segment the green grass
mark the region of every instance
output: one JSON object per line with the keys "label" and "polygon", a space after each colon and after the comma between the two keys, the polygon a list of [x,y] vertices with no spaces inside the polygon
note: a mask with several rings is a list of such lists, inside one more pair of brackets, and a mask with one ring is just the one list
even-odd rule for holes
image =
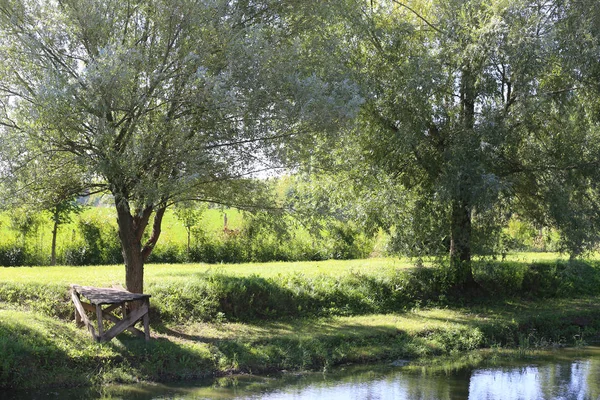
{"label": "green grass", "polygon": [[[111,225],[116,228],[117,224],[116,212],[113,207],[88,207],[79,215],[74,215],[71,222],[60,226],[57,237],[57,245],[59,249],[75,240],[81,240],[77,225],[80,219],[86,220],[95,219]],[[232,209],[221,210],[217,209],[209,209],[204,214],[198,225],[209,234],[215,234],[223,229],[223,215],[227,213],[229,229],[238,229],[242,223],[242,215],[238,210]],[[184,226],[177,218],[172,209],[168,209],[163,219],[162,230],[160,242],[166,244],[177,244],[183,247],[186,243],[187,234]],[[52,225],[47,214],[42,214],[44,222],[36,235],[28,240],[35,247],[49,255],[51,246],[52,233]],[[17,233],[12,229],[9,214],[5,212],[0,214],[0,243],[14,243],[17,239]]]}
{"label": "green grass", "polygon": [[[312,277],[320,275],[335,276],[342,276],[352,272],[368,275],[384,275],[394,270],[414,267],[414,261],[407,258],[371,258],[359,260],[337,260],[294,262],[282,262],[227,264],[146,264],[145,269],[145,282],[149,284],[170,281],[186,281],[205,273],[220,273],[233,276],[244,276],[257,275],[266,278],[292,274],[301,274],[308,277]],[[85,285],[109,286],[115,283],[124,285],[125,277],[125,268],[121,265],[111,265],[107,266],[88,266],[84,267],[74,266],[0,268],[0,282],[52,284],[67,284],[74,283]],[[558,253],[532,253],[512,253],[506,257],[506,261],[526,263],[539,262],[553,262],[563,259]]]}
{"label": "green grass", "polygon": [[[523,262],[529,263],[536,262],[554,262],[558,260],[564,260],[568,258],[568,256],[559,253],[549,252],[520,252],[516,253],[508,253],[504,261]],[[598,259],[598,254],[595,254],[587,258],[588,259],[592,260]]]}
{"label": "green grass", "polygon": [[[367,260],[218,265],[198,264],[176,264],[146,265],[145,270],[145,291],[154,297],[153,312],[165,321],[193,320],[198,321],[218,320],[248,321],[256,319],[271,319],[395,312],[408,309],[418,304],[450,304],[470,299],[452,289],[455,284],[445,268],[415,267],[408,259],[369,259]],[[599,294],[600,278],[600,264],[591,261],[587,263],[569,263],[553,257],[552,261],[537,262],[481,260],[475,263],[475,275],[487,297],[502,299],[513,297],[568,297]],[[25,267],[0,269],[0,302],[24,304],[50,315],[65,316],[70,308],[68,295],[69,284],[100,286],[124,285],[124,266],[62,267]],[[540,254],[515,255],[516,259],[533,259]]]}
{"label": "green grass", "polygon": [[[517,348],[512,354],[532,356],[534,350],[596,339],[599,331],[599,312],[595,306],[600,298],[596,297],[585,300],[558,300],[496,304],[492,307],[458,308],[417,308],[401,313],[249,323],[152,323],[152,341],[148,343],[124,334],[105,344],[93,344],[84,329],[77,329],[71,321],[59,320],[21,309],[5,310],[0,306],[0,350],[3,356],[0,362],[0,387],[38,387],[181,380],[237,372],[263,373],[278,370],[326,370],[339,364],[409,360],[413,366],[430,363],[431,357],[450,356],[462,359],[475,350],[492,347],[495,351],[479,353],[468,357],[470,361],[482,362],[499,354],[499,349]],[[568,322],[583,315],[591,321],[590,325],[582,328]]]}
{"label": "green grass", "polygon": [[[391,270],[410,268],[415,265],[407,259],[378,258],[380,259],[350,260],[333,260],[309,262],[284,262],[229,264],[149,264],[145,266],[145,280],[146,284],[180,281],[186,281],[197,278],[199,274],[216,273],[242,277],[256,274],[266,278],[292,274],[300,274],[310,277],[321,275],[334,276],[340,276],[353,272],[358,272],[370,275],[374,275],[387,273]],[[12,283],[65,284],[74,283],[85,285],[109,286],[114,283],[124,284],[125,276],[125,267],[121,265],[112,265],[108,266],[89,266],[83,267],[73,266],[0,268],[0,282]]]}
{"label": "green grass", "polygon": [[151,325],[154,339],[149,344],[125,334],[106,344],[93,344],[85,330],[76,328],[73,322],[73,308],[68,296],[68,283],[104,286],[123,282],[124,266],[1,268],[0,276],[0,387],[39,387],[101,384],[113,382],[168,381],[237,372],[259,373],[280,370],[323,370],[339,364],[394,361],[408,358],[415,366],[439,356],[461,356],[480,349],[495,349],[472,357],[478,361],[497,354],[497,349],[515,349],[515,354],[529,354],[537,349],[596,342],[600,331],[600,264],[595,261],[568,263],[554,255],[528,253],[513,255],[505,262],[482,260],[476,264],[476,277],[482,285],[480,293],[453,292],[442,269],[413,268],[409,260],[385,259],[299,263],[281,263],[226,265],[148,265],[146,271],[146,289],[152,296]]}

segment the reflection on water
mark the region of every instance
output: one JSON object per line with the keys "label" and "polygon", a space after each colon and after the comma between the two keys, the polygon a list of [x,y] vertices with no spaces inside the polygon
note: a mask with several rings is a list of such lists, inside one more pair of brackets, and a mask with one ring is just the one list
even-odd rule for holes
{"label": "reflection on water", "polygon": [[469,398],[475,399],[600,399],[600,358],[595,357],[582,360],[578,360],[567,363],[550,364],[536,367],[532,366],[523,368],[479,370],[474,371],[470,379]]}
{"label": "reflection on water", "polygon": [[600,348],[588,348],[585,353],[568,351],[557,352],[553,361],[519,363],[515,362],[509,367],[482,368],[449,373],[433,373],[426,369],[415,372],[401,368],[383,367],[357,367],[326,374],[287,374],[277,377],[234,376],[180,386],[166,385],[143,385],[107,387],[100,389],[29,392],[0,392],[0,399],[24,399],[28,398],[45,399],[150,399],[266,399],[270,400],[339,399],[407,399],[434,400],[475,399],[530,400],[534,399],[595,400],[600,399]]}

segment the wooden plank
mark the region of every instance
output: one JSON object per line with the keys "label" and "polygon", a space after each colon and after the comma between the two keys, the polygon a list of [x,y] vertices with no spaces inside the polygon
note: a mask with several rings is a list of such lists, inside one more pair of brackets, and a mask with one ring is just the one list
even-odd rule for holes
{"label": "wooden plank", "polygon": [[85,324],[89,324],[90,322],[85,312],[84,307],[81,302],[77,293],[73,292],[72,293],[72,299],[76,309],[78,312],[81,318]]}
{"label": "wooden plank", "polygon": [[[103,309],[102,312],[104,318],[116,324],[122,320],[107,310],[108,310],[113,306]],[[141,338],[145,337],[144,332],[132,326],[126,329],[130,331],[130,332]],[[96,310],[95,306],[84,302],[82,304],[83,308],[88,311],[95,312]],[[123,307],[126,305],[122,305],[118,304],[117,308],[121,306]]]}
{"label": "wooden plank", "polygon": [[98,329],[98,334],[101,338],[104,333],[103,320],[103,314],[102,309],[100,304],[97,304],[96,306],[96,310]]}
{"label": "wooden plank", "polygon": [[81,328],[84,324],[82,320],[82,318],[77,309],[76,307],[74,312],[75,316],[75,322],[77,327]]}
{"label": "wooden plank", "polygon": [[[103,314],[105,317],[105,319],[107,319],[111,321],[116,324],[117,323],[121,321],[119,318],[111,313],[107,313],[106,310],[103,310]],[[141,331],[133,326],[130,327],[125,330],[129,330],[132,333],[139,337],[144,337],[144,332]]]}
{"label": "wooden plank", "polygon": [[120,321],[103,335],[100,339],[100,341],[106,341],[110,340],[122,332],[126,329],[133,326],[138,320],[148,313],[148,306],[145,304],[138,309],[130,313],[127,317]]}
{"label": "wooden plank", "polygon": [[94,339],[94,340],[98,341],[98,336],[96,334],[93,326],[88,318],[86,314],[83,306],[79,298],[78,292],[72,291],[72,299],[76,309]]}
{"label": "wooden plank", "polygon": [[148,311],[143,315],[143,322],[144,328],[145,340],[148,341],[150,340],[149,317],[149,299],[145,299],[144,301],[144,305]]}
{"label": "wooden plank", "polygon": [[122,290],[110,288],[99,288],[72,284],[71,287],[81,295],[87,298],[93,304],[118,304],[126,301],[143,300],[152,296],[148,294],[134,293]]}
{"label": "wooden plank", "polygon": [[96,310],[95,306],[91,304],[84,302],[81,303],[84,309],[91,312],[95,312]]}
{"label": "wooden plank", "polygon": [[116,304],[111,304],[110,306],[103,310],[103,312],[111,312],[116,309],[122,306],[122,303],[114,303]]}

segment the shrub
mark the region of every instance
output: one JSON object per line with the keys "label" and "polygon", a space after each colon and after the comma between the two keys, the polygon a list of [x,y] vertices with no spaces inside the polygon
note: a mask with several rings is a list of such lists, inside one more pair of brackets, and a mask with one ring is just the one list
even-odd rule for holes
{"label": "shrub", "polygon": [[5,266],[20,266],[25,265],[26,256],[24,247],[13,244],[7,244],[0,247],[0,265]]}
{"label": "shrub", "polygon": [[80,218],[77,224],[78,230],[81,233],[82,241],[76,241],[70,244],[63,249],[62,260],[66,265],[93,265],[122,263],[123,259],[121,253],[121,248],[116,228],[93,216],[85,218]]}
{"label": "shrub", "polygon": [[171,264],[178,263],[182,263],[186,261],[185,249],[180,246],[176,244],[170,243],[163,243],[165,244],[160,244],[155,248],[153,250],[148,259],[148,263],[166,263]]}

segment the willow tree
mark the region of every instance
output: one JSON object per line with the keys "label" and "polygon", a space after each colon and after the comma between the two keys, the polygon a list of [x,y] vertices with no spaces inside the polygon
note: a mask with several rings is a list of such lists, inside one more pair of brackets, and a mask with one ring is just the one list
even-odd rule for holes
{"label": "willow tree", "polygon": [[113,195],[125,264],[127,289],[134,292],[143,291],[143,266],[158,240],[165,208],[181,199],[252,204],[254,181],[248,178],[284,152],[311,141],[309,132],[324,132],[349,115],[346,104],[355,95],[345,82],[326,82],[300,62],[308,50],[303,36],[318,19],[308,18],[312,6],[301,1],[218,1],[170,0],[147,1],[87,0],[23,1],[1,0],[0,5],[0,65],[3,118],[3,143],[9,147],[19,145],[20,151],[6,151],[4,177],[17,179],[29,166],[53,159],[52,170],[68,166],[80,169],[83,189],[108,192]]}
{"label": "willow tree", "polygon": [[[476,0],[400,0],[352,1],[345,14],[345,27],[340,30],[346,39],[347,65],[363,88],[366,100],[357,125],[347,138],[348,150],[342,151],[343,165],[355,153],[353,169],[369,171],[369,179],[380,173],[408,194],[399,197],[408,200],[413,212],[404,222],[414,225],[412,239],[426,239],[417,248],[427,254],[446,251],[459,281],[473,284],[471,261],[475,237],[474,224],[488,216],[497,217],[502,204],[521,202],[522,208],[535,214],[534,202],[540,203],[538,220],[551,219],[549,209],[564,210],[570,197],[551,196],[553,188],[568,193],[564,178],[575,171],[582,172],[587,160],[598,154],[598,137],[583,118],[572,71],[578,67],[565,63],[565,53],[577,39],[560,40],[568,29],[564,26],[570,2],[519,0],[498,1]],[[420,234],[431,227],[436,235]],[[587,182],[573,176],[570,182]]]}

